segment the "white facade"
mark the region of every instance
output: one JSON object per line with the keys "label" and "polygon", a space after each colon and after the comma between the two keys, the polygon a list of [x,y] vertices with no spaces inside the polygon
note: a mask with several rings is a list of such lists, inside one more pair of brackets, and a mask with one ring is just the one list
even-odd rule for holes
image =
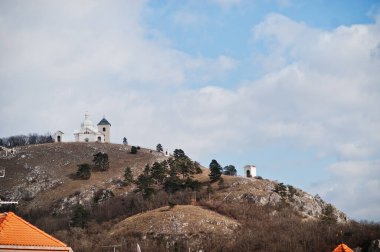
{"label": "white facade", "polygon": [[245,166],[244,167],[244,171],[245,177],[256,177],[256,166],[252,165],[247,165]]}
{"label": "white facade", "polygon": [[58,130],[58,131],[54,133],[53,137],[55,142],[63,142],[63,137],[64,133],[63,132]]}
{"label": "white facade", "polygon": [[78,142],[102,142],[100,143],[108,142],[109,144],[110,138],[109,140],[110,132],[110,126],[111,126],[105,118],[98,124],[98,127],[95,127],[91,120],[89,120],[89,116],[86,112],[85,116],[85,120],[82,122],[81,127],[78,131],[74,132],[75,141]]}

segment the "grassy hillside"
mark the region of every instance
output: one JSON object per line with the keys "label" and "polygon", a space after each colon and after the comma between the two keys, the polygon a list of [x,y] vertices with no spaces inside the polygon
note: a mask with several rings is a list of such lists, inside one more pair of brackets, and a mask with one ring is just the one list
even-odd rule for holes
{"label": "grassy hillside", "polygon": [[[62,199],[67,198],[74,194],[88,192],[94,193],[97,188],[109,188],[115,191],[116,194],[122,194],[131,189],[119,186],[116,184],[123,176],[124,171],[126,167],[131,167],[132,171],[135,176],[140,173],[145,165],[156,161],[160,161],[166,158],[163,154],[145,149],[140,149],[137,154],[130,154],[130,146],[115,144],[83,143],[49,143],[51,144],[32,145],[20,147],[16,149],[16,154],[13,158],[0,159],[0,166],[6,167],[6,177],[1,180],[0,195],[4,198],[20,201],[20,207],[28,209],[38,207],[49,207],[58,199]],[[89,180],[77,180],[74,176],[78,169],[78,165],[84,163],[92,164],[93,155],[99,152],[104,152],[109,155],[110,167],[107,172],[93,172]],[[88,197],[88,195],[82,197]]]}

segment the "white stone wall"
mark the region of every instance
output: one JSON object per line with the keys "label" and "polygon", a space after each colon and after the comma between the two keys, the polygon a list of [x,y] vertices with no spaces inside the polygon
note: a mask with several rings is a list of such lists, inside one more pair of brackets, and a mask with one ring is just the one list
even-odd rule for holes
{"label": "white stone wall", "polygon": [[99,141],[98,138],[100,137],[100,142],[104,142],[105,138],[104,139],[104,135],[97,133],[99,134],[89,133],[91,134],[77,133],[75,135],[75,141],[78,142],[97,142]]}
{"label": "white stone wall", "polygon": [[[98,131],[99,133],[104,134],[104,137],[105,141],[103,142],[110,143],[110,125],[98,125]],[[105,131],[103,130],[104,128],[105,130]]]}

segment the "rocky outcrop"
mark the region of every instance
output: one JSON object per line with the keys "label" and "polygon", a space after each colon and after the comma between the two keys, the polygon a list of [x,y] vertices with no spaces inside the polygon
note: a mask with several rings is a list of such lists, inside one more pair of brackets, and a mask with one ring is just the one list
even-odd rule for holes
{"label": "rocky outcrop", "polygon": [[292,186],[264,179],[252,178],[245,178],[238,177],[234,178],[230,178],[231,182],[230,186],[224,189],[224,200],[229,201],[246,201],[261,205],[272,205],[272,206],[285,203],[287,205],[291,206],[294,210],[307,219],[324,218],[342,223],[347,222],[347,218],[345,214],[337,209],[333,206],[323,201],[318,195],[314,196]]}

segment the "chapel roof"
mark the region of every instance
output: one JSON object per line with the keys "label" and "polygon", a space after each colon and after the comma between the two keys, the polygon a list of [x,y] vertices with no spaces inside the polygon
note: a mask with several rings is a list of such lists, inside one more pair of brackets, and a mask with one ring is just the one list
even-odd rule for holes
{"label": "chapel roof", "polygon": [[7,245],[30,246],[37,246],[60,247],[67,247],[67,245],[34,226],[12,212],[6,213],[0,213],[0,245]]}
{"label": "chapel roof", "polygon": [[110,125],[111,127],[111,124],[104,118],[96,125]]}

